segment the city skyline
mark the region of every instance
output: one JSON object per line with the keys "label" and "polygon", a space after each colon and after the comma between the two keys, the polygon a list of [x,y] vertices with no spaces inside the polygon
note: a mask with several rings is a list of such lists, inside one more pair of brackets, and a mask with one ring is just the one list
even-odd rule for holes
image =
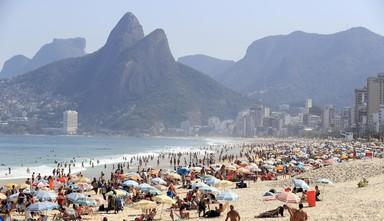
{"label": "city skyline", "polygon": [[[116,1],[113,5],[106,3],[96,3],[88,1],[68,1],[61,3],[54,3],[47,1],[41,1],[19,2],[4,0],[0,2],[0,32],[1,40],[0,65],[2,66],[5,60],[17,54],[23,54],[31,56],[43,45],[55,38],[85,37],[87,41],[87,53],[95,51],[103,45],[110,29],[125,12],[130,11],[138,15],[142,20],[146,34],[157,28],[165,29],[171,43],[171,49],[176,57],[201,53],[220,58],[237,60],[244,56],[245,50],[253,41],[269,35],[287,34],[297,30],[314,33],[327,34],[345,30],[353,27],[362,26],[384,36],[383,16],[380,12],[384,7],[383,3],[379,1],[340,1],[336,3],[332,1],[323,1],[319,3],[309,3],[304,1],[282,2],[274,1],[266,3],[250,1],[243,1],[242,4],[214,1],[207,2],[199,1],[191,3],[180,3],[173,1],[151,2],[151,7],[148,6],[148,1]],[[71,16],[66,16],[69,12]]]}

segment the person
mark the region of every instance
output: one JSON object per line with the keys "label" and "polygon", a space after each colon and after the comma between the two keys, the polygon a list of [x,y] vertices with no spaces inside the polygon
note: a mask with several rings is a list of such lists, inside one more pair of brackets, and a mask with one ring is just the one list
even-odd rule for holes
{"label": "person", "polygon": [[226,221],[240,221],[240,217],[239,213],[235,210],[234,211],[234,206],[232,205],[230,205],[230,210],[227,214],[227,216],[225,220]]}
{"label": "person", "polygon": [[208,218],[219,217],[224,210],[223,204],[220,203],[219,206],[219,208],[216,207],[215,210],[211,210],[206,212],[203,216],[203,217]]}
{"label": "person", "polygon": [[290,207],[286,205],[282,206],[285,208],[283,209],[287,209],[290,215],[290,221],[304,221],[308,220],[307,212],[303,211],[303,205],[301,202],[299,205],[299,209],[295,209]]}
{"label": "person", "polygon": [[259,214],[258,216],[255,216],[255,218],[267,218],[278,217],[280,214],[283,218],[284,216],[284,208],[281,206],[277,207],[276,209],[267,211]]}
{"label": "person", "polygon": [[316,196],[316,201],[321,201],[319,197],[320,195],[320,191],[318,186],[315,186]]}

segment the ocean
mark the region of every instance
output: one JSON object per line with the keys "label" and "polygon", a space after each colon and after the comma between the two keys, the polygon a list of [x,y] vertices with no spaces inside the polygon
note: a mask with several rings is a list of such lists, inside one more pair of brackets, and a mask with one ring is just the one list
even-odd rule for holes
{"label": "ocean", "polygon": [[[76,166],[72,168],[72,173],[86,170],[87,167],[91,167],[90,161],[94,162],[95,166],[97,166],[96,162],[99,161],[98,165],[111,164],[123,161],[123,156],[128,158],[138,155],[148,155],[166,151],[169,152],[180,152],[199,151],[200,148],[210,145],[221,144],[225,142],[224,140],[203,138],[178,138],[156,137],[109,137],[87,136],[27,136],[0,136],[0,180],[7,179],[17,179],[30,177],[32,172],[39,173],[43,175],[52,173],[58,162],[69,162],[74,159]],[[85,162],[83,168],[80,162]],[[28,168],[31,173],[26,173]],[[9,175],[9,168],[11,168],[11,172]]]}

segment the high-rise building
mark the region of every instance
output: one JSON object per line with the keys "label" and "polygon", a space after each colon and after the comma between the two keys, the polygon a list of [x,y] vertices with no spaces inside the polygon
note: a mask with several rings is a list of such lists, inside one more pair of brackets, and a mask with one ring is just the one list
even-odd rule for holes
{"label": "high-rise building", "polygon": [[322,126],[323,130],[329,132],[327,131],[332,131],[332,130],[334,127],[335,122],[335,118],[336,112],[334,106],[330,105],[329,105],[325,107],[322,112]]}
{"label": "high-rise building", "polygon": [[312,100],[313,99],[309,98],[307,100],[306,98],[305,109],[306,113],[310,113],[309,112],[312,107]]}
{"label": "high-rise building", "polygon": [[64,133],[71,135],[77,134],[78,126],[78,112],[76,111],[70,110],[63,112],[63,127]]}
{"label": "high-rise building", "polygon": [[341,118],[342,129],[345,131],[350,131],[352,126],[352,108],[350,107],[344,107],[343,110]]}
{"label": "high-rise building", "polygon": [[380,73],[375,77],[371,77],[367,79],[368,102],[367,106],[367,110],[368,122],[369,128],[373,129],[374,132],[378,132],[379,118],[380,105],[384,105],[384,73]]}

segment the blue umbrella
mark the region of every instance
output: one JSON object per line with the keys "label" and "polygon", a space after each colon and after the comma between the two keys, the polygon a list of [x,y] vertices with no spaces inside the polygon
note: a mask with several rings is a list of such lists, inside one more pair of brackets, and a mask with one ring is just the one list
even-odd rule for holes
{"label": "blue umbrella", "polygon": [[161,178],[158,177],[154,178],[150,181],[155,184],[165,185],[168,183],[166,181]]}
{"label": "blue umbrella", "polygon": [[32,212],[38,212],[47,210],[58,209],[59,207],[60,206],[56,203],[48,202],[39,202],[37,203],[31,204],[27,209]]}
{"label": "blue umbrella", "polygon": [[205,183],[209,185],[215,185],[219,183],[221,181],[219,179],[215,178],[212,178],[204,180],[204,184]]}
{"label": "blue umbrella", "polygon": [[91,206],[93,207],[97,206],[97,204],[95,200],[87,199],[79,199],[73,202],[75,204],[87,206]]}
{"label": "blue umbrella", "polygon": [[200,190],[200,188],[208,186],[208,185],[202,182],[197,182],[199,183],[193,183],[192,185],[192,189],[194,189],[199,188]]}
{"label": "blue umbrella", "polygon": [[143,183],[139,185],[140,190],[147,189],[147,188],[151,188],[152,186],[146,183]]}
{"label": "blue umbrella", "polygon": [[177,171],[176,172],[180,175],[184,176],[190,173],[191,170],[190,169],[186,167],[184,167],[177,169]]}
{"label": "blue umbrella", "polygon": [[208,193],[219,194],[220,192],[219,190],[213,187],[207,186],[205,186],[199,189],[199,190],[204,193]]}
{"label": "blue umbrella", "polygon": [[217,200],[230,201],[235,201],[239,199],[239,197],[236,193],[230,192],[222,192],[218,194],[216,198]]}
{"label": "blue umbrella", "polygon": [[298,188],[302,188],[304,190],[308,190],[309,188],[308,184],[304,181],[300,179],[293,179],[292,181],[295,187]]}
{"label": "blue umbrella", "polygon": [[74,202],[82,199],[86,199],[86,196],[84,194],[78,193],[72,192],[74,193],[71,193],[67,195],[67,199],[72,202]]}
{"label": "blue umbrella", "polygon": [[38,191],[35,196],[38,200],[43,201],[52,201],[56,200],[57,196],[58,195],[54,192],[42,191]]}
{"label": "blue umbrella", "polygon": [[151,187],[142,189],[140,190],[143,192],[149,193],[153,195],[158,195],[162,194],[162,192],[156,188],[154,187]]}
{"label": "blue umbrella", "polygon": [[135,187],[135,188],[139,187],[139,184],[135,181],[131,180],[127,180],[123,182],[122,185],[124,186],[131,187]]}

